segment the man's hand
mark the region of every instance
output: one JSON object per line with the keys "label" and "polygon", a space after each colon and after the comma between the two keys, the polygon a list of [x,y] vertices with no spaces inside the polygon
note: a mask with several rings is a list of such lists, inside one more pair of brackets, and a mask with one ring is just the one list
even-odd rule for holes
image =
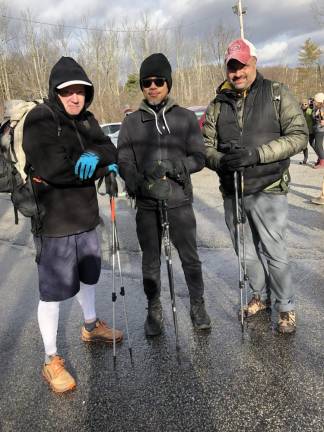
{"label": "man's hand", "polygon": [[151,166],[145,169],[144,175],[147,180],[155,180],[162,179],[166,174],[166,169],[163,163],[161,162],[153,162]]}
{"label": "man's hand", "polygon": [[141,187],[141,191],[143,196],[148,198],[152,198],[161,201],[167,200],[169,197],[171,189],[169,181],[165,179],[159,178],[161,179],[151,180],[144,180],[144,181]]}
{"label": "man's hand", "polygon": [[255,165],[259,162],[259,153],[257,149],[237,149],[230,153],[223,156],[220,161],[220,169],[224,171],[228,170],[229,171],[236,171],[244,167]]}
{"label": "man's hand", "polygon": [[112,172],[115,173],[115,176],[119,175],[119,169],[117,164],[113,163],[113,164],[108,165],[107,169],[108,173]]}
{"label": "man's hand", "polygon": [[93,175],[95,171],[97,165],[99,161],[99,156],[94,153],[90,152],[86,152],[80,155],[80,157],[76,163],[74,172],[81,180],[85,180],[91,178]]}
{"label": "man's hand", "polygon": [[177,159],[173,161],[169,160],[163,160],[162,163],[165,167],[166,172],[166,176],[173,180],[174,180],[181,184],[184,184],[187,179],[187,175],[183,161],[181,159]]}

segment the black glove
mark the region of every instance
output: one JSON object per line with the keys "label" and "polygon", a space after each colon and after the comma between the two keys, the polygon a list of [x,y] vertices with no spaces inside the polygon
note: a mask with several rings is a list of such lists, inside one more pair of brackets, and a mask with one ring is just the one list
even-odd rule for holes
{"label": "black glove", "polygon": [[259,162],[259,153],[257,149],[237,149],[230,153],[223,156],[220,161],[220,170],[224,171],[228,170],[229,171],[236,171],[244,167],[255,165]]}
{"label": "black glove", "polygon": [[165,160],[161,162],[165,167],[166,172],[166,176],[173,180],[174,180],[181,184],[185,184],[186,181],[188,176],[184,162],[180,159],[178,159],[173,161],[169,160]]}
{"label": "black glove", "polygon": [[168,180],[160,178],[161,179],[151,180],[144,180],[144,181],[141,186],[141,192],[144,197],[148,198],[152,198],[161,201],[167,200],[169,197],[171,189],[170,185],[168,181]]}
{"label": "black glove", "polygon": [[145,169],[144,173],[144,177],[148,180],[155,180],[162,179],[166,174],[166,168],[163,163],[159,161],[160,162],[154,162],[152,165]]}
{"label": "black glove", "polygon": [[118,186],[116,178],[116,174],[114,171],[110,171],[105,177],[105,182],[107,195],[108,193],[110,197],[117,197],[118,195]]}

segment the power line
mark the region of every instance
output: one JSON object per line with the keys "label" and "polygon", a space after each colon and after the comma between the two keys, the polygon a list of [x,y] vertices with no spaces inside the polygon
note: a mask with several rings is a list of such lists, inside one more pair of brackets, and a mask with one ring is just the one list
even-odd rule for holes
{"label": "power line", "polygon": [[62,27],[69,28],[77,30],[82,30],[102,32],[123,33],[139,33],[157,31],[168,31],[191,26],[195,25],[203,21],[207,21],[213,19],[212,17],[203,18],[194,22],[166,27],[162,27],[157,29],[156,28],[138,29],[120,29],[93,27],[85,27],[68,25],[63,23],[61,24],[52,23],[35,20],[27,18],[7,16],[8,15],[0,15],[1,18],[18,21],[26,22],[40,25],[44,25],[54,27]]}

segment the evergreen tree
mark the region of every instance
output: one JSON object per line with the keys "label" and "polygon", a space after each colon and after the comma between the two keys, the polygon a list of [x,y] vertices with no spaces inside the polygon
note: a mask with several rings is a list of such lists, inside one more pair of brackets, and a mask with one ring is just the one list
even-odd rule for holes
{"label": "evergreen tree", "polygon": [[300,49],[298,58],[301,65],[306,67],[310,67],[314,66],[319,63],[320,55],[321,57],[322,52],[318,45],[309,38],[308,38]]}

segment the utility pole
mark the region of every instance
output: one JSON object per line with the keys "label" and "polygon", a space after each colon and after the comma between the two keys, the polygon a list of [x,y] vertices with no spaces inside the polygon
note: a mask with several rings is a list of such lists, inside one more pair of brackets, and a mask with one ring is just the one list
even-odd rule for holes
{"label": "utility pole", "polygon": [[238,0],[237,5],[235,5],[232,7],[233,13],[239,16],[240,28],[240,33],[242,40],[244,37],[244,32],[243,19],[243,15],[246,14],[247,8],[242,8],[242,4],[241,0]]}

